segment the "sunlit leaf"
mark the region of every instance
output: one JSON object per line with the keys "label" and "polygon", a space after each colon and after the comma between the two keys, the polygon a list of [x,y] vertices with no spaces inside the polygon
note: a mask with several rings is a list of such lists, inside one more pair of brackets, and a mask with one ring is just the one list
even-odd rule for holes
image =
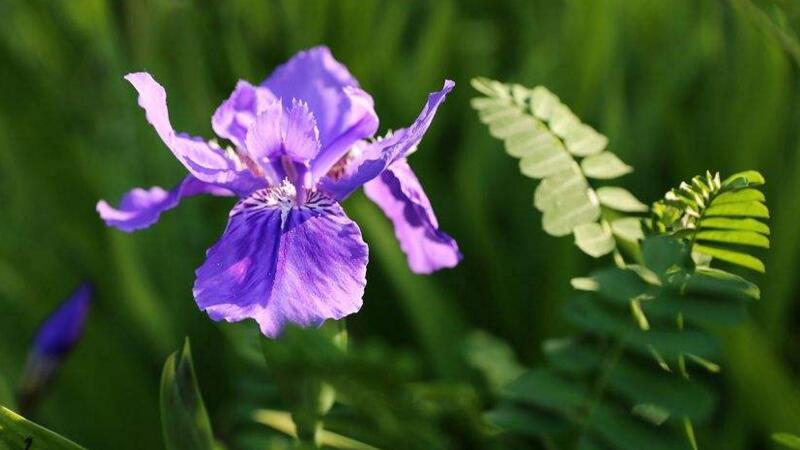
{"label": "sunlit leaf", "polygon": [[611,179],[616,178],[631,172],[633,169],[622,161],[614,154],[605,150],[604,152],[586,157],[581,163],[581,167],[585,175],[592,178],[601,179]]}
{"label": "sunlit leaf", "polygon": [[765,236],[761,234],[749,231],[700,231],[696,233],[696,239],[702,241],[709,241],[733,244],[754,246],[764,248],[769,248],[769,239]]}
{"label": "sunlit leaf", "polygon": [[69,440],[47,429],[28,420],[4,407],[0,406],[0,447],[4,450],[86,450],[80,446]]}
{"label": "sunlit leaf", "polygon": [[609,228],[600,224],[594,222],[579,224],[573,230],[576,245],[587,254],[594,257],[599,257],[609,253],[615,248],[615,243],[613,237]]}
{"label": "sunlit leaf", "polygon": [[720,260],[745,267],[760,272],[765,272],[765,266],[761,260],[748,254],[730,250],[702,245],[697,244],[693,247],[695,251],[711,256]]}
{"label": "sunlit leaf", "polygon": [[641,202],[632,194],[626,189],[618,187],[602,187],[596,190],[601,204],[609,208],[624,212],[646,212],[649,208]]}

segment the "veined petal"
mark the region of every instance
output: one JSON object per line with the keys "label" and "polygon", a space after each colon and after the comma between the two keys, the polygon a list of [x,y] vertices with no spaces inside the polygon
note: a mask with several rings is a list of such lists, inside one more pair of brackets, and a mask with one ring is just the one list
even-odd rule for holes
{"label": "veined petal", "polygon": [[268,89],[258,86],[254,86],[247,82],[240,80],[231,96],[219,106],[212,117],[212,126],[216,134],[233,142],[236,146],[243,148],[247,130],[253,123],[257,115],[276,100],[274,96]]}
{"label": "veined petal", "polygon": [[360,310],[364,291],[368,250],[357,225],[348,218],[336,202],[320,193],[312,193],[302,206],[295,205],[286,189],[291,189],[290,184],[276,188],[260,190],[237,204],[231,213],[228,225],[222,237],[207,253],[207,259],[197,271],[194,292],[197,305],[214,320],[239,321],[250,318],[257,321],[263,334],[270,337],[276,337],[288,322],[302,326],[316,326],[328,319],[339,319]]}
{"label": "veined petal", "polygon": [[327,47],[320,46],[298,53],[286,63],[276,69],[270,77],[261,84],[277,97],[284,100],[297,99],[305,101],[316,119],[321,147],[318,157],[312,164],[312,170],[316,178],[321,177],[356,141],[372,136],[378,129],[378,119],[371,96],[359,88],[359,84],[343,64],[336,61]]}
{"label": "veined petal", "polygon": [[421,113],[410,127],[398,130],[388,138],[374,142],[368,146],[360,157],[353,160],[350,167],[345,170],[345,176],[337,179],[326,178],[321,181],[322,188],[337,200],[341,200],[345,198],[356,189],[376,177],[397,160],[406,156],[408,152],[419,144],[429,127],[439,107],[454,86],[454,82],[446,80],[442,90],[429,94],[428,99]]}
{"label": "veined petal", "polygon": [[148,227],[158,221],[161,213],[177,206],[182,198],[202,194],[209,194],[217,196],[231,196],[235,194],[231,191],[212,184],[203,182],[190,175],[182,180],[176,187],[169,191],[163,189],[159,187],[153,187],[149,189],[135,188],[122,197],[119,207],[115,208],[111,206],[105,201],[98,202],[96,209],[106,224],[126,232],[131,232]]}
{"label": "veined petal", "polygon": [[289,110],[285,111],[280,100],[266,107],[257,117],[248,131],[245,141],[247,152],[249,156],[263,166],[273,159],[283,154],[290,156],[293,161],[309,161],[317,154],[320,146],[318,132],[314,117],[304,102],[294,100]]}
{"label": "veined petal", "polygon": [[344,88],[344,93],[350,102],[350,109],[343,119],[350,124],[338,137],[326,144],[311,164],[313,180],[317,180],[324,176],[347,152],[358,141],[372,136],[376,133],[379,125],[379,120],[374,110],[374,103],[372,98],[369,94],[357,87],[348,86]]}
{"label": "veined petal", "polygon": [[222,150],[211,146],[201,138],[193,137],[175,132],[170,122],[166,101],[166,93],[163,87],[156,82],[150,74],[144,72],[127,74],[125,78],[132,84],[139,94],[138,104],[145,110],[148,122],[153,126],[161,139],[191,174],[202,181],[223,185],[234,182],[238,175],[235,161],[228,158]]}
{"label": "veined petal", "polygon": [[429,273],[444,268],[451,268],[458,264],[462,256],[454,239],[440,230],[429,200],[417,178],[405,159],[400,159],[392,164],[380,175],[364,185],[364,193],[380,207],[393,224],[398,241],[407,258],[410,269],[416,273]]}

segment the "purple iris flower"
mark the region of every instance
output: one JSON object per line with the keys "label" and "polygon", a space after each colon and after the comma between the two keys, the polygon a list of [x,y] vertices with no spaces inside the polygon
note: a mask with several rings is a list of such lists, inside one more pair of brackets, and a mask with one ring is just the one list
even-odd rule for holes
{"label": "purple iris flower", "polygon": [[78,342],[83,333],[90,306],[93,288],[90,282],[84,282],[42,323],[35,336],[23,374],[19,393],[21,406],[25,409],[32,407],[38,397],[54,377],[58,368],[66,357]]}
{"label": "purple iris flower", "polygon": [[327,47],[317,47],[297,54],[258,86],[240,80],[231,96],[218,107],[211,120],[215,134],[233,144],[229,147],[174,131],[168,116],[165,91],[148,73],[135,73],[125,76],[139,93],[139,103],[156,132],[190,174],[173,189],[134,189],[125,195],[116,209],[102,200],[96,208],[107,225],[129,232],[147,227],[156,222],[163,211],[176,207],[182,198],[200,194],[239,197],[221,239],[207,251],[206,260],[197,271],[193,292],[197,305],[215,320],[237,321],[255,318],[265,336],[276,337],[288,322],[304,326],[320,325],[325,319],[339,319],[361,309],[369,251],[356,224],[348,218],[339,203],[361,186],[394,224],[396,234],[414,272],[425,273],[456,265],[461,258],[456,242],[440,230],[428,199],[405,158],[420,143],[438,108],[455,84],[447,79],[441,91],[431,93],[420,115],[411,126],[375,139],[378,122],[371,97],[342,64],[334,59]]}

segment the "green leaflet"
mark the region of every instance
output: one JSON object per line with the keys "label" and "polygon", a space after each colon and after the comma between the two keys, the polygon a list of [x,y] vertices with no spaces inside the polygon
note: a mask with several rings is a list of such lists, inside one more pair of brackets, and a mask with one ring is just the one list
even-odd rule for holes
{"label": "green leaflet", "polygon": [[632,217],[623,217],[625,218],[616,219],[611,222],[612,231],[616,237],[630,241],[636,242],[644,238],[644,235],[641,224],[641,219]]}
{"label": "green leaflet", "polygon": [[82,447],[67,439],[53,432],[30,421],[6,408],[0,406],[0,447],[4,450],[84,450]]}
{"label": "green leaflet", "polygon": [[187,337],[182,349],[170,355],[164,366],[161,382],[161,407],[162,423],[165,445],[168,450],[215,450],[215,443],[210,423],[194,372],[189,341]]}
{"label": "green leaflet", "polygon": [[[543,213],[542,224],[544,231],[554,236],[565,236],[574,232],[576,245],[589,256],[600,257],[616,250],[616,234],[600,219],[603,214],[602,206],[624,212],[645,212],[648,208],[626,190],[620,188],[604,187],[596,192],[588,183],[587,177],[599,179],[614,179],[633,170],[607,149],[608,139],[583,122],[550,91],[540,86],[531,89],[518,85],[510,85],[483,78],[475,78],[472,82],[473,87],[485,96],[472,99],[471,105],[476,110],[481,121],[487,125],[492,136],[503,141],[508,154],[519,159],[520,172],[524,175],[541,181],[535,190],[534,206]],[[636,231],[629,226],[620,230],[623,238],[635,241]]]}
{"label": "green leaflet", "polygon": [[621,212],[646,212],[650,209],[646,205],[638,200],[634,195],[624,188],[616,187],[602,187],[597,190],[597,194],[602,205]]}
{"label": "green leaflet", "polygon": [[640,417],[653,424],[658,426],[662,424],[670,417],[671,413],[667,410],[657,405],[646,403],[634,405],[631,412],[635,415]]}
{"label": "green leaflet", "polygon": [[751,269],[760,272],[765,272],[765,266],[761,260],[748,254],[704,245],[697,244],[692,248],[697,252],[705,254],[723,261]]}
{"label": "green leaflet", "polygon": [[769,227],[764,223],[752,218],[736,218],[714,217],[708,217],[700,221],[700,227],[704,229],[723,229],[749,231],[763,234],[768,236],[771,233]]}
{"label": "green leaflet", "polygon": [[617,156],[610,152],[605,152],[585,158],[581,163],[581,167],[586,176],[593,178],[606,180],[617,178],[631,172],[633,168],[620,160]]}
{"label": "green leaflet", "polygon": [[615,247],[615,242],[610,229],[608,225],[593,222],[581,224],[575,227],[573,231],[575,238],[576,245],[585,253],[594,257],[598,257],[606,254],[612,251]]}

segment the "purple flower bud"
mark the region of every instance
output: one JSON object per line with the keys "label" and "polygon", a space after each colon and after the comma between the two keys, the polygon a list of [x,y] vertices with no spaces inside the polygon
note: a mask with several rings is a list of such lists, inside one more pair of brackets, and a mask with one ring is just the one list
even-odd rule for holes
{"label": "purple flower bud", "polygon": [[93,286],[88,282],[83,282],[40,326],[33,341],[23,373],[19,390],[19,402],[23,411],[31,409],[42,392],[53,379],[60,365],[82,336],[90,306],[90,301],[93,291]]}
{"label": "purple flower bud", "polygon": [[93,290],[91,283],[83,282],[68,299],[63,302],[40,326],[33,343],[33,352],[40,357],[54,358],[58,359],[62,358],[71,351],[82,335],[90,305],[90,300]]}

